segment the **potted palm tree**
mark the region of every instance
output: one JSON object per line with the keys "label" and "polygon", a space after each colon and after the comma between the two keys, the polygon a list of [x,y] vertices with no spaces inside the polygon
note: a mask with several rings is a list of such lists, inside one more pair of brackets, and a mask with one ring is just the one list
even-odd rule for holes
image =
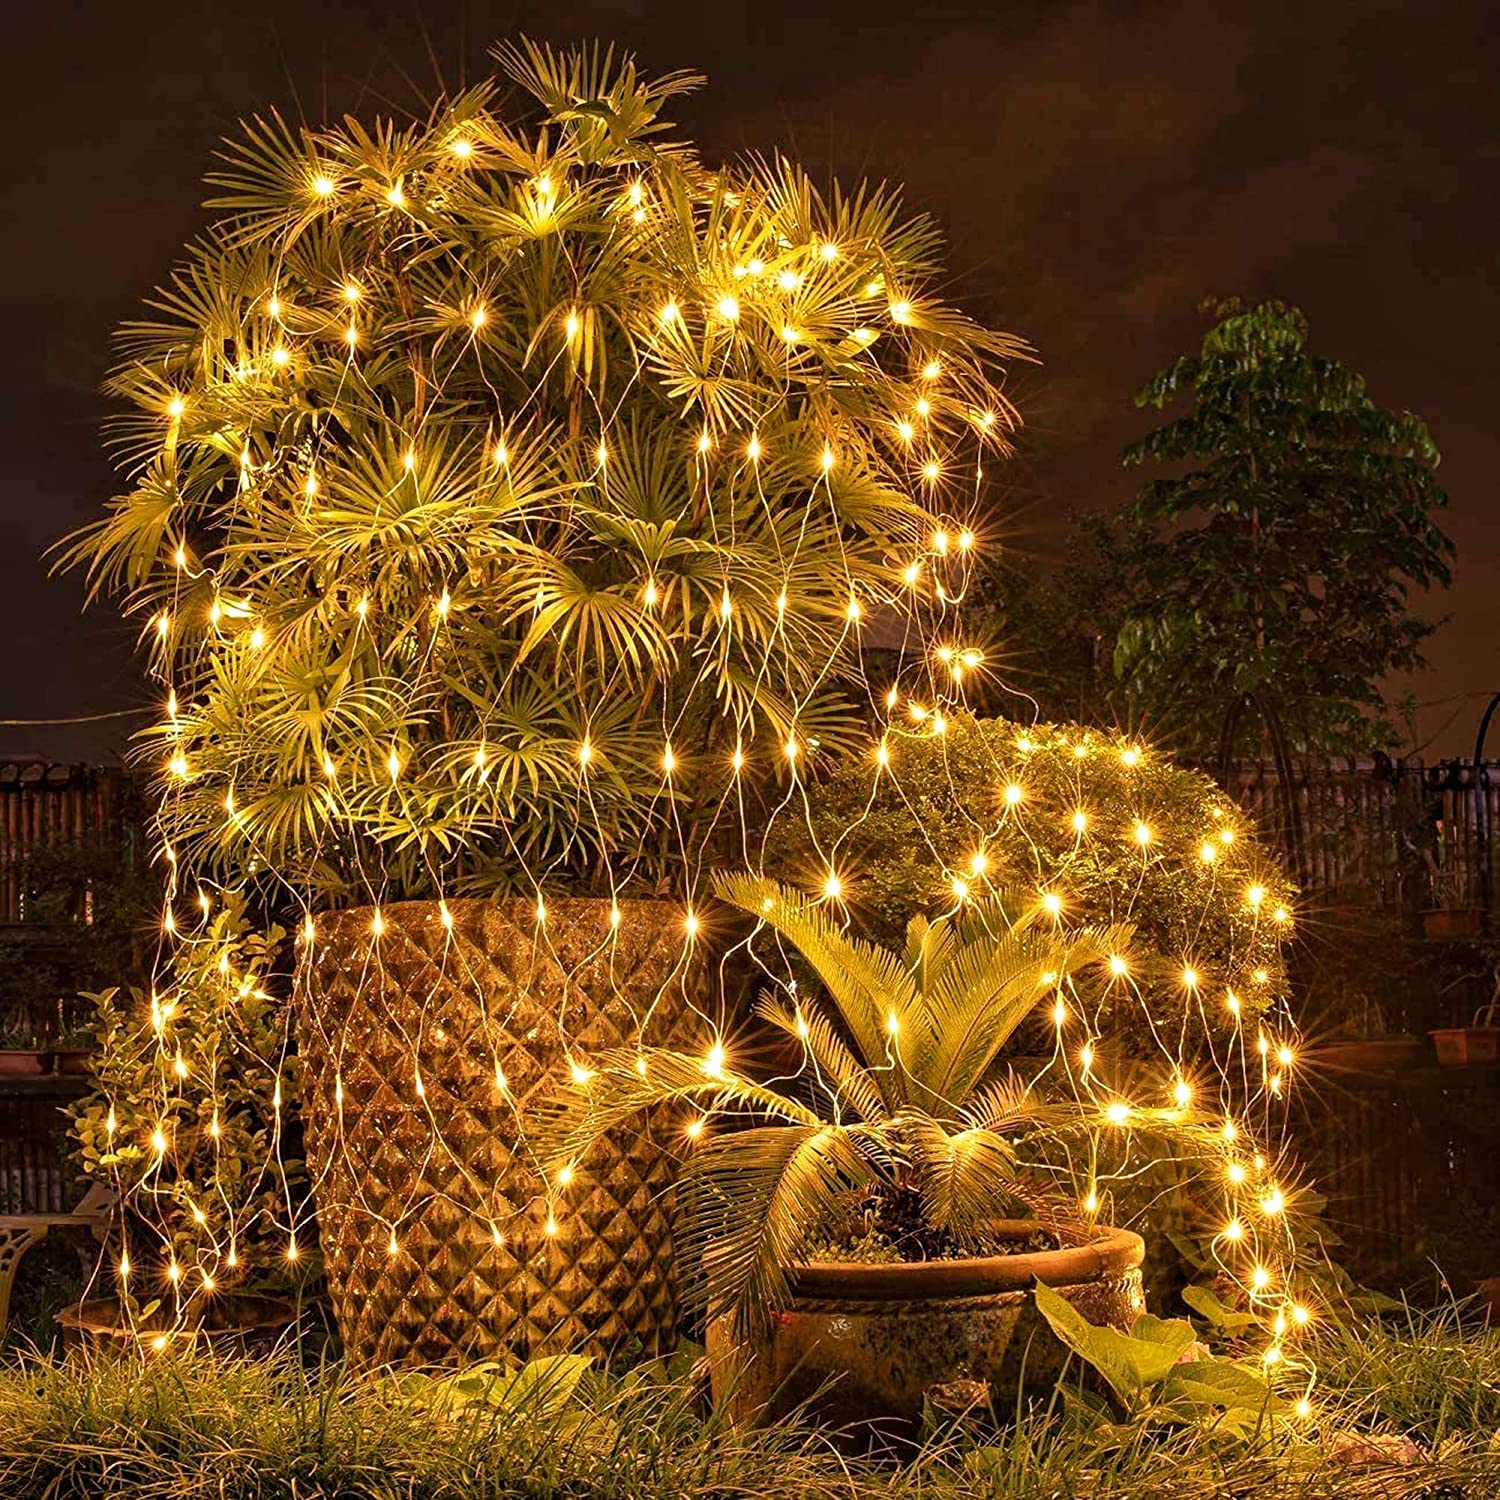
{"label": "potted palm tree", "polygon": [[221,217],[122,342],[111,388],[130,408],[117,429],[128,486],[71,552],[137,616],[166,713],[144,743],[162,789],[161,826],[179,900],[194,878],[255,886],[301,933],[296,1012],[320,1231],[340,1327],[353,1353],[382,1361],[560,1340],[659,1345],[674,1322],[662,1153],[626,1145],[561,1223],[525,1149],[524,1117],[577,1049],[674,1035],[699,983],[695,872],[817,759],[864,736],[869,699],[858,664],[862,629],[880,614],[906,622],[960,594],[974,536],[953,509],[1011,426],[1002,365],[1022,347],[941,302],[936,237],[880,190],[822,195],[795,164],[757,159],[710,170],[661,117],[696,77],[644,78],[629,57],[519,44],[497,53],[513,95],[491,81],[439,101],[417,121],[296,131],[274,117],[250,123],[213,176]]}
{"label": "potted palm tree", "polygon": [[721,1041],[699,1054],[656,1047],[597,1054],[551,1134],[553,1181],[583,1175],[592,1149],[643,1109],[677,1106],[690,1148],[680,1181],[680,1242],[703,1294],[717,1388],[741,1410],[780,1413],[808,1399],[835,1422],[882,1417],[915,1424],[932,1390],[960,1378],[1012,1390],[1024,1364],[1033,1382],[1055,1379],[1063,1359],[1028,1295],[1038,1280],[1053,1286],[1091,1321],[1127,1329],[1141,1309],[1142,1239],[1131,1231],[1103,1227],[1061,1163],[1091,1137],[1148,1131],[1173,1137],[1177,1151],[1222,1156],[1225,1143],[1188,1107],[1152,1109],[1019,1078],[1006,1063],[1008,1044],[1032,1014],[1119,960],[1129,932],[1110,927],[1062,930],[1042,907],[1025,912],[1004,896],[980,901],[932,922],[916,917],[900,954],[846,935],[825,905],[759,876],[721,878],[718,894],[789,943],[816,984],[764,997],[756,1013],[801,1054],[770,1081],[740,1065]]}

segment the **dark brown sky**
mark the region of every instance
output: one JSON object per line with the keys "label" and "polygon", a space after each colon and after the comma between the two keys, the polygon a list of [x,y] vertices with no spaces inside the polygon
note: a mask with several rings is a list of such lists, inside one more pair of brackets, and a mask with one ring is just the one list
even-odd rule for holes
{"label": "dark brown sky", "polygon": [[[652,70],[692,65],[710,74],[710,89],[677,112],[710,158],[749,148],[788,148],[815,169],[896,179],[947,227],[959,292],[978,313],[1029,336],[1044,362],[1018,384],[1031,432],[1013,476],[1016,543],[1048,556],[1064,509],[1113,507],[1131,491],[1117,453],[1144,425],[1129,396],[1150,371],[1195,339],[1203,295],[1281,296],[1306,308],[1317,345],[1366,373],[1377,400],[1423,414],[1441,446],[1460,558],[1455,589],[1432,607],[1453,617],[1432,643],[1433,670],[1417,681],[1423,733],[1447,751],[1466,747],[1486,691],[1500,688],[1500,515],[1493,500],[1500,459],[1494,368],[1499,351],[1500,25],[1488,3],[1065,3],[730,3],[726,0],[487,4],[479,0],[150,0],[13,0],[6,6],[0,308],[8,348],[0,366],[0,636],[6,650],[0,718],[57,716],[114,709],[139,697],[127,637],[106,608],[82,618],[76,580],[48,581],[38,555],[55,536],[90,517],[112,486],[96,437],[108,335],[202,223],[200,178],[216,142],[243,114],[272,105],[309,119],[396,107],[483,68],[487,43],[520,30],[557,42],[599,36],[632,46]],[[121,735],[109,723],[91,731],[0,730],[0,749],[98,755]]]}

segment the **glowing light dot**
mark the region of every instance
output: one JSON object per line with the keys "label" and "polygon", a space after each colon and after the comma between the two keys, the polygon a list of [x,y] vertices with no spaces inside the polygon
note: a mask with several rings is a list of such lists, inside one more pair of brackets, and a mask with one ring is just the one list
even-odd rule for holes
{"label": "glowing light dot", "polygon": [[708,1077],[718,1080],[723,1077],[726,1060],[726,1052],[723,1044],[715,1043],[709,1048],[704,1061],[703,1070]]}
{"label": "glowing light dot", "polygon": [[1143,822],[1137,821],[1134,826],[1134,837],[1136,842],[1143,847],[1150,843],[1153,837],[1151,828]]}
{"label": "glowing light dot", "polygon": [[570,1165],[565,1165],[559,1169],[557,1176],[557,1181],[559,1185],[565,1187],[571,1184],[574,1178],[574,1168]]}
{"label": "glowing light dot", "polygon": [[559,1234],[559,1226],[553,1214],[549,1213],[543,1227],[545,1235],[550,1238],[555,1237]]}
{"label": "glowing light dot", "polygon": [[378,938],[383,935],[386,925],[381,911],[377,908],[373,914],[371,922],[371,930],[373,935]]}
{"label": "glowing light dot", "polygon": [[746,447],[746,456],[752,462],[758,461],[762,453],[762,446],[757,435],[752,435]]}
{"label": "glowing light dot", "polygon": [[670,776],[675,770],[677,763],[677,758],[669,743],[664,750],[662,762],[664,772]]}
{"label": "glowing light dot", "polygon": [[886,1020],[886,1028],[888,1035],[894,1037],[898,1035],[900,1030],[900,1023],[899,1018],[894,1010],[888,1012]]}
{"label": "glowing light dot", "polygon": [[890,753],[888,745],[883,741],[877,745],[875,753],[877,765],[884,768],[890,765]]}
{"label": "glowing light dot", "polygon": [[926,364],[923,369],[922,374],[924,379],[931,380],[936,379],[941,371],[941,365],[936,359]]}
{"label": "glowing light dot", "polygon": [[1042,897],[1042,907],[1050,915],[1055,917],[1061,914],[1063,903],[1061,898],[1056,892],[1045,892]]}
{"label": "glowing light dot", "polygon": [[1174,1101],[1178,1108],[1186,1108],[1193,1098],[1193,1091],[1191,1085],[1184,1080],[1179,1079],[1174,1087],[1173,1094]]}
{"label": "glowing light dot", "polygon": [[1265,899],[1266,893],[1264,886],[1257,884],[1251,886],[1247,889],[1246,896],[1247,903],[1253,908],[1258,908]]}
{"label": "glowing light dot", "polygon": [[725,321],[732,322],[738,320],[740,313],[740,305],[738,299],[731,295],[724,295],[716,305],[717,312]]}
{"label": "glowing light dot", "polygon": [[1226,1174],[1230,1182],[1236,1185],[1240,1185],[1244,1183],[1248,1175],[1243,1164],[1235,1161],[1228,1168]]}
{"label": "glowing light dot", "polygon": [[783,747],[786,758],[790,761],[795,761],[800,753],[800,746],[798,741],[794,736],[790,736]]}
{"label": "glowing light dot", "polygon": [[658,314],[659,321],[665,326],[670,326],[678,321],[681,315],[679,305],[674,301],[670,300],[663,305]]}
{"label": "glowing light dot", "polygon": [[976,851],[969,860],[969,866],[971,873],[975,876],[981,876],[988,870],[990,863],[988,856],[982,851]]}
{"label": "glowing light dot", "polygon": [[960,902],[967,900],[970,890],[968,883],[960,877],[951,878],[951,888],[954,895]]}
{"label": "glowing light dot", "polygon": [[165,1133],[158,1127],[151,1133],[150,1142],[152,1149],[159,1155],[164,1155],[168,1148],[168,1144]]}
{"label": "glowing light dot", "polygon": [[402,769],[402,761],[398,752],[393,749],[388,756],[386,764],[390,776],[393,781],[398,780]]}
{"label": "glowing light dot", "polygon": [[586,737],[580,744],[578,750],[578,758],[581,765],[587,766],[591,761],[593,753],[591,743]]}
{"label": "glowing light dot", "polygon": [[481,305],[473,311],[469,320],[472,328],[477,332],[486,325],[488,318],[487,310]]}
{"label": "glowing light dot", "polygon": [[1312,1414],[1312,1406],[1308,1398],[1304,1397],[1298,1399],[1294,1407],[1295,1416],[1304,1420],[1310,1418]]}
{"label": "glowing light dot", "polygon": [[1024,800],[1024,790],[1019,784],[1011,783],[1006,786],[1004,795],[1007,805],[1016,806]]}
{"label": "glowing light dot", "polygon": [[1269,1286],[1272,1278],[1268,1269],[1262,1266],[1258,1266],[1253,1269],[1251,1276],[1251,1286],[1257,1290],[1263,1290]]}
{"label": "glowing light dot", "polygon": [[1111,974],[1116,977],[1122,977],[1128,973],[1128,964],[1122,956],[1116,954],[1109,957],[1108,964]]}
{"label": "glowing light dot", "polygon": [[585,1067],[575,1060],[569,1063],[570,1075],[574,1084],[581,1087],[586,1086],[594,1076],[593,1071]]}
{"label": "glowing light dot", "polygon": [[1213,863],[1217,857],[1217,849],[1215,845],[1205,841],[1201,846],[1199,851],[1200,859],[1205,863]]}
{"label": "glowing light dot", "polygon": [[946,555],[950,545],[950,537],[946,531],[941,529],[934,531],[932,538],[933,549],[940,555]]}
{"label": "glowing light dot", "polygon": [[1273,913],[1273,920],[1279,924],[1284,924],[1289,920],[1290,914],[1286,907],[1282,906],[1278,906]]}
{"label": "glowing light dot", "polygon": [[915,430],[911,423],[903,420],[896,424],[896,429],[899,437],[905,442],[911,442],[915,435]]}
{"label": "glowing light dot", "polygon": [[1260,1202],[1260,1210],[1269,1217],[1275,1217],[1284,1211],[1286,1204],[1285,1196],[1279,1188],[1273,1188]]}
{"label": "glowing light dot", "polygon": [[890,304],[890,314],[893,321],[899,325],[908,325],[912,320],[912,304],[908,301],[900,300]]}
{"label": "glowing light dot", "polygon": [[833,469],[835,462],[835,456],[831,447],[825,445],[821,455],[820,462],[822,470],[826,473]]}
{"label": "glowing light dot", "polygon": [[699,934],[701,926],[700,920],[696,913],[689,909],[684,919],[684,930],[689,939],[695,938]]}
{"label": "glowing light dot", "polygon": [[317,196],[324,197],[330,196],[335,190],[336,185],[332,178],[322,173],[313,178],[311,186],[313,191]]}
{"label": "glowing light dot", "polygon": [[837,245],[831,242],[825,242],[820,249],[821,258],[826,262],[830,262],[837,259],[839,253]]}
{"label": "glowing light dot", "polygon": [[1244,1224],[1237,1218],[1229,1221],[1225,1226],[1223,1236],[1227,1241],[1238,1242],[1244,1238]]}
{"label": "glowing light dot", "polygon": [[1133,748],[1127,748],[1121,752],[1120,759],[1122,764],[1127,768],[1131,768],[1138,764],[1140,757],[1139,752]]}
{"label": "glowing light dot", "polygon": [[1088,824],[1087,814],[1083,810],[1078,810],[1073,813],[1070,821],[1074,831],[1080,834],[1086,831]]}
{"label": "glowing light dot", "polygon": [[1185,966],[1181,974],[1181,981],[1186,989],[1196,989],[1200,982],[1200,975],[1192,966]]}
{"label": "glowing light dot", "polygon": [[929,481],[935,481],[941,476],[941,467],[938,462],[934,460],[929,460],[923,467],[922,472],[925,479]]}
{"label": "glowing light dot", "polygon": [[174,397],[168,404],[168,413],[174,419],[179,418],[184,414],[186,407],[185,401],[180,397]]}
{"label": "glowing light dot", "polygon": [[1130,1118],[1131,1112],[1129,1106],[1121,1101],[1112,1101],[1105,1110],[1106,1117],[1111,1124],[1120,1125],[1127,1123]]}
{"label": "glowing light dot", "polygon": [[836,873],[830,872],[823,884],[823,893],[828,899],[837,900],[842,898],[844,888],[842,880]]}
{"label": "glowing light dot", "polygon": [[1079,1058],[1082,1071],[1086,1074],[1091,1071],[1096,1056],[1093,1047],[1086,1044],[1080,1049]]}
{"label": "glowing light dot", "polygon": [[1299,1326],[1305,1326],[1311,1321],[1312,1315],[1310,1310],[1302,1304],[1293,1304],[1290,1310],[1292,1321]]}
{"label": "glowing light dot", "polygon": [[705,1126],[705,1121],[700,1117],[696,1117],[687,1124],[685,1132],[689,1139],[695,1140],[702,1136]]}
{"label": "glowing light dot", "polygon": [[573,340],[578,336],[581,326],[581,321],[576,311],[569,311],[564,320],[564,331],[566,339]]}
{"label": "glowing light dot", "polygon": [[362,295],[362,290],[356,283],[350,282],[344,285],[342,289],[342,295],[345,301],[352,303],[358,302]]}
{"label": "glowing light dot", "polygon": [[449,144],[449,149],[453,155],[461,160],[468,160],[473,154],[472,142],[463,137],[457,137]]}
{"label": "glowing light dot", "polygon": [[290,352],[285,346],[277,345],[272,349],[271,356],[272,363],[279,367],[283,367],[290,362],[291,356]]}
{"label": "glowing light dot", "polygon": [[1086,1213],[1093,1214],[1099,1210],[1100,1202],[1097,1192],[1091,1189],[1083,1199],[1082,1206]]}

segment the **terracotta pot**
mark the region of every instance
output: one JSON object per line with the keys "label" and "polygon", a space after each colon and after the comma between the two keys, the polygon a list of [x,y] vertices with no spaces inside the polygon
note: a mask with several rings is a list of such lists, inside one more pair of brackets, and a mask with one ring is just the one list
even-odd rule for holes
{"label": "terracotta pot", "polygon": [[1500,1060],[1500,1027],[1486,1026],[1435,1029],[1430,1032],[1439,1065],[1452,1067],[1493,1064]]}
{"label": "terracotta pot", "polygon": [[575,1181],[550,1203],[525,1149],[524,1118],[550,1100],[573,1054],[638,1043],[644,1020],[649,1042],[682,1042],[702,967],[685,945],[682,908],[661,901],[621,901],[617,927],[605,901],[557,898],[540,924],[533,901],[449,902],[449,927],[436,901],[383,906],[378,939],[371,907],[323,915],[300,962],[296,1030],[305,1070],[304,1121],[321,1244],[335,1318],[348,1356],[356,1365],[421,1364],[577,1349],[596,1354],[663,1352],[676,1340],[677,1306],[669,1215],[674,1162],[648,1126],[599,1143]]}
{"label": "terracotta pot", "polygon": [[249,1294],[231,1294],[215,1298],[177,1322],[159,1309],[152,1317],[132,1326],[116,1299],[89,1300],[66,1307],[55,1315],[67,1347],[91,1347],[97,1350],[155,1352],[190,1344],[229,1354],[268,1355],[296,1321],[293,1307],[283,1300]]}
{"label": "terracotta pot", "polygon": [[1308,1051],[1307,1060],[1309,1064],[1329,1073],[1351,1073],[1358,1074],[1396,1071],[1423,1062],[1426,1044],[1414,1037],[1382,1038],[1323,1043]]}
{"label": "terracotta pot", "polygon": [[1482,933],[1483,911],[1478,908],[1436,908],[1424,910],[1421,914],[1424,936],[1433,941],[1470,941],[1478,938]]}
{"label": "terracotta pot", "polygon": [[[1144,1308],[1141,1273],[1145,1244],[1135,1232],[1108,1229],[1090,1243],[1055,1250],[961,1260],[878,1265],[821,1263],[797,1266],[790,1271],[791,1299],[787,1308],[772,1315],[767,1337],[742,1346],[725,1318],[710,1326],[707,1342],[716,1396],[739,1419],[775,1420],[806,1401],[823,1421],[838,1425],[877,1421],[886,1432],[909,1433],[919,1425],[928,1392],[960,1380],[985,1386],[998,1411],[1012,1407],[1019,1387],[1041,1394],[1053,1389],[1067,1355],[1036,1308],[1031,1290],[1038,1280],[1054,1288],[1095,1324],[1127,1329]],[[1030,1225],[1003,1225],[1024,1234]]]}
{"label": "terracotta pot", "polygon": [[66,1047],[57,1049],[53,1055],[55,1069],[59,1074],[67,1076],[87,1076],[90,1071],[90,1064],[96,1050],[92,1047],[82,1048]]}
{"label": "terracotta pot", "polygon": [[0,1050],[0,1076],[16,1077],[41,1075],[46,1069],[47,1053],[23,1049],[14,1050]]}

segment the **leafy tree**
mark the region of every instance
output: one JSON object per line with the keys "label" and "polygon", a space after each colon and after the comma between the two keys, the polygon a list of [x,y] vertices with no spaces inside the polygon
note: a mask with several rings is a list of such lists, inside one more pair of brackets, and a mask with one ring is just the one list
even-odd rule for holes
{"label": "leafy tree", "polygon": [[1422,665],[1421,644],[1434,627],[1409,608],[1410,591],[1449,583],[1453,545],[1432,517],[1447,501],[1434,476],[1440,454],[1421,419],[1376,405],[1357,372],[1308,349],[1308,324],[1299,310],[1273,301],[1248,308],[1221,303],[1197,353],[1181,357],[1156,375],[1137,396],[1138,406],[1162,409],[1187,397],[1190,408],[1152,431],[1124,454],[1126,465],[1172,465],[1174,473],[1147,481],[1125,513],[1133,607],[1119,634],[1114,664],[1134,701],[1185,709],[1171,716],[1194,749],[1210,750],[1234,704],[1250,701],[1261,716],[1276,715],[1293,744],[1352,752],[1391,738],[1381,691],[1382,678]]}

